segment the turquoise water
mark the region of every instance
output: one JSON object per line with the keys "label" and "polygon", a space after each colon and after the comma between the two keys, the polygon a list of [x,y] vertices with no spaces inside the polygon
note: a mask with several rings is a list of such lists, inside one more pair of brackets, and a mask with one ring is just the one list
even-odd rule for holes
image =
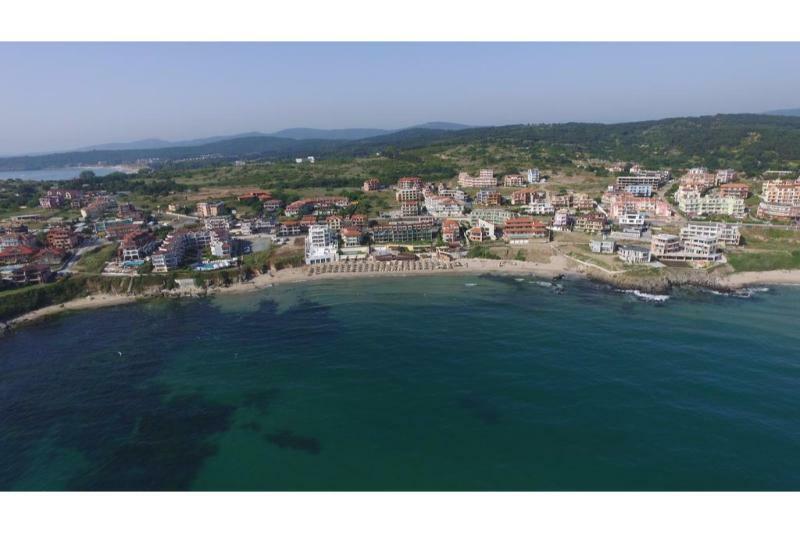
{"label": "turquoise water", "polygon": [[687,291],[658,304],[585,282],[567,282],[563,294],[525,278],[443,276],[406,278],[342,280],[275,287],[256,293],[196,300],[160,301],[70,314],[20,330],[0,341],[0,489],[382,490],[736,490],[800,490],[800,289],[780,287],[747,299]]}
{"label": "turquoise water", "polygon": [[74,167],[72,168],[64,168],[41,170],[11,171],[0,171],[0,180],[17,179],[35,181],[59,181],[77,178],[82,171],[87,170],[91,170],[98,176],[104,176],[120,170],[118,168],[110,167]]}

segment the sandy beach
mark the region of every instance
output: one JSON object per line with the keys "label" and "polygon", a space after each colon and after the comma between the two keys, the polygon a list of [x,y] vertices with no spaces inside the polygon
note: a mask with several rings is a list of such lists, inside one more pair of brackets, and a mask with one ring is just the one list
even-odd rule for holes
{"label": "sandy beach", "polygon": [[60,304],[53,305],[41,308],[19,316],[6,322],[7,326],[12,327],[35,321],[39,319],[66,311],[92,309],[131,303],[143,298],[141,296],[105,294],[96,294],[90,296],[79,298]]}
{"label": "sandy beach", "polygon": [[782,285],[800,285],[800,270],[777,270],[773,271],[749,272],[734,273],[722,278],[722,283],[732,288],[740,288],[745,286],[777,284]]}
{"label": "sandy beach", "polygon": [[194,297],[210,295],[243,293],[264,289],[277,284],[286,284],[331,279],[339,279],[373,277],[391,277],[494,273],[503,274],[525,274],[547,277],[578,272],[566,257],[554,256],[550,263],[540,263],[509,260],[463,259],[454,263],[451,268],[424,270],[319,273],[310,275],[308,266],[284,269],[273,273],[261,274],[246,282],[233,284],[227,287],[216,287],[209,289],[184,289],[148,295],[129,295],[97,294],[42,308],[21,315],[6,322],[7,327],[12,328],[63,312],[99,308],[130,303],[154,297]]}
{"label": "sandy beach", "polygon": [[[131,303],[154,297],[196,297],[212,295],[244,293],[268,288],[275,285],[334,279],[347,279],[371,277],[391,277],[486,274],[528,275],[549,278],[561,275],[585,277],[586,267],[563,255],[555,255],[546,263],[509,260],[475,259],[461,259],[447,266],[425,270],[407,270],[319,272],[320,268],[314,268],[306,266],[286,269],[259,275],[250,280],[225,287],[216,287],[209,289],[188,288],[145,295],[129,295],[97,294],[72,300],[66,303],[48,306],[22,315],[6,322],[9,329],[66,311],[76,311]],[[755,285],[781,284],[786,285],[800,285],[800,270],[781,270],[773,271],[733,273],[720,279],[720,283],[732,289]]]}

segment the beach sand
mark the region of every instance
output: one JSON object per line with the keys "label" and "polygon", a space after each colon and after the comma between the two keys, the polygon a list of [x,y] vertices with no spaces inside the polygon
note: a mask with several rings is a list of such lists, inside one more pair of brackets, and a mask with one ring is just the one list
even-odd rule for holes
{"label": "beach sand", "polygon": [[[510,260],[462,259],[453,263],[453,268],[426,270],[318,273],[309,276],[309,267],[303,266],[260,275],[246,282],[234,284],[228,287],[217,287],[209,289],[184,289],[150,295],[122,295],[98,294],[43,308],[24,314],[7,322],[7,326],[14,327],[66,311],[99,308],[130,303],[156,296],[179,297],[196,297],[210,295],[244,293],[267,288],[274,285],[322,280],[373,277],[397,277],[466,274],[487,274],[528,275],[550,278],[561,275],[579,277],[585,276],[586,267],[562,255],[553,255],[547,263]],[[800,284],[800,270],[782,270],[778,271],[748,272],[729,274],[719,281],[731,289],[753,285],[786,284]]]}
{"label": "beach sand", "polygon": [[777,284],[782,285],[793,285],[800,284],[800,270],[774,270],[776,271],[746,272],[736,273],[730,274],[722,278],[721,282],[726,285],[732,288],[740,288],[745,286]]}
{"label": "beach sand", "polygon": [[78,298],[64,303],[45,307],[32,311],[10,320],[6,324],[11,327],[17,326],[66,311],[99,308],[118,305],[134,302],[143,298],[131,295],[96,294],[90,296]]}

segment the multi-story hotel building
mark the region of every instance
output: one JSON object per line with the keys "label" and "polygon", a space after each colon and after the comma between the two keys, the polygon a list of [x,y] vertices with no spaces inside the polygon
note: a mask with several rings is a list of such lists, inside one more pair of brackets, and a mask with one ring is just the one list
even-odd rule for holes
{"label": "multi-story hotel building", "polygon": [[545,239],[549,237],[549,231],[545,224],[531,217],[515,217],[507,220],[503,230],[503,236],[511,245],[522,245],[527,244],[534,239]]}
{"label": "multi-story hotel building", "polygon": [[714,223],[701,223],[691,222],[686,226],[680,229],[680,236],[682,240],[686,240],[697,237],[713,237],[722,245],[739,245],[741,240],[740,228],[738,224]]}
{"label": "multi-story hotel building", "polygon": [[458,177],[458,182],[461,187],[469,187],[478,188],[495,187],[498,185],[492,169],[481,169],[477,177],[472,176],[465,172],[461,172]]}
{"label": "multi-story hotel building", "polygon": [[385,221],[381,221],[376,225],[371,228],[373,242],[377,244],[402,243],[409,243],[421,241],[432,241],[436,233],[435,221],[433,217],[427,216],[421,216]]}
{"label": "multi-story hotel building", "polygon": [[307,265],[333,262],[338,260],[338,244],[330,228],[326,225],[316,225],[310,225],[305,242],[305,262]]}
{"label": "multi-story hotel building", "polygon": [[725,215],[740,218],[745,217],[745,204],[743,198],[733,197],[714,196],[710,195],[704,196],[695,191],[688,191],[681,194],[677,194],[676,198],[678,202],[679,209],[689,216],[718,215]]}

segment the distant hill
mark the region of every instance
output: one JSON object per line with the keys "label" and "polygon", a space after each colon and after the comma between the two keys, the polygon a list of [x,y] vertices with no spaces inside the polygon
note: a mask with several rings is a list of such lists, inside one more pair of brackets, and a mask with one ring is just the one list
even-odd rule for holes
{"label": "distant hill", "polygon": [[340,140],[354,140],[386,134],[392,130],[365,128],[333,129],[299,128],[291,128],[278,131],[273,134],[275,136],[298,140],[317,139]]}
{"label": "distant hill", "polygon": [[382,152],[391,154],[420,148],[492,143],[518,147],[527,147],[553,165],[567,165],[574,159],[591,157],[615,160],[637,161],[648,166],[682,167],[700,165],[716,168],[733,167],[754,174],[761,170],[800,161],[800,117],[759,114],[740,114],[677,118],[616,124],[581,123],[511,125],[495,127],[436,129],[428,127],[409,128],[360,139],[295,139],[261,134],[226,139],[199,145],[144,149],[79,151],[56,154],[0,158],[0,170],[26,170],[105,163],[114,164],[154,158],[166,163],[195,158],[204,158],[189,164],[206,165],[209,159],[220,161],[239,159],[286,159],[309,155],[319,157],[360,157]]}
{"label": "distant hill", "polygon": [[791,116],[800,116],[800,108],[792,108],[791,109],[787,109],[768,111],[764,113],[770,115]]}
{"label": "distant hill", "polygon": [[445,130],[450,131],[468,129],[475,127],[456,123],[446,122],[429,122],[419,125],[404,129],[426,129]]}
{"label": "distant hill", "polygon": [[153,149],[174,147],[197,146],[232,139],[244,137],[266,136],[267,135],[259,132],[248,132],[239,134],[224,136],[217,136],[187,140],[179,141],[168,141],[156,138],[127,142],[109,143],[89,146],[76,149],[75,151],[93,151],[116,150],[128,150]]}
{"label": "distant hill", "polygon": [[[443,122],[430,122],[409,128],[396,129],[360,128],[334,129],[302,128],[292,128],[280,130],[272,133],[264,133],[255,131],[231,135],[209,137],[178,141],[168,141],[156,138],[151,138],[128,142],[107,143],[78,148],[75,152],[94,151],[158,149],[163,148],[198,146],[233,139],[249,137],[278,137],[297,140],[322,139],[329,140],[356,140],[383,135],[407,129],[416,129],[457,130],[466,129],[470,127],[462,124]],[[40,154],[26,154],[30,155],[42,155]]]}

